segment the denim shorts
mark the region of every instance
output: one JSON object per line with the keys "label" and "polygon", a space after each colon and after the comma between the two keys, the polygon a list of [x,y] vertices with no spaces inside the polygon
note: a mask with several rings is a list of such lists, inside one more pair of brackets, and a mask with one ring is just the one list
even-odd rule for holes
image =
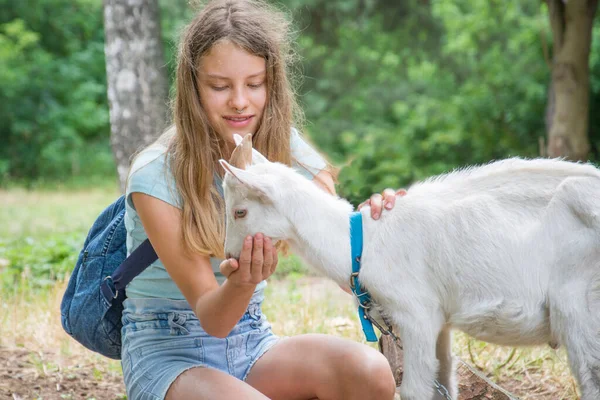
{"label": "denim shorts", "polygon": [[255,362],[278,341],[278,337],[272,333],[270,325],[261,311],[262,293],[257,292],[253,297],[246,312],[227,337],[222,339],[208,335],[201,327],[199,322],[186,300],[150,299],[126,299],[124,303],[122,337],[122,368],[128,398],[133,400],[152,399],[164,399],[170,386],[179,375],[188,369],[199,366],[212,368],[222,371],[244,381]]}

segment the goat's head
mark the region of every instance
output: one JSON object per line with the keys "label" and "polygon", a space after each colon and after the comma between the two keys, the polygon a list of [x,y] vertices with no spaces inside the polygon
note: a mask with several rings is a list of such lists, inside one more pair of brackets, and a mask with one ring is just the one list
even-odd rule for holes
{"label": "goat's head", "polygon": [[291,225],[280,211],[281,176],[288,168],[281,164],[269,162],[265,157],[252,147],[250,133],[242,139],[238,134],[234,137],[237,145],[233,152],[229,163],[224,160],[219,160],[226,172],[223,183],[226,213],[226,225],[225,254],[229,257],[239,257],[245,237],[259,232],[270,237],[275,241],[288,239],[292,231]]}

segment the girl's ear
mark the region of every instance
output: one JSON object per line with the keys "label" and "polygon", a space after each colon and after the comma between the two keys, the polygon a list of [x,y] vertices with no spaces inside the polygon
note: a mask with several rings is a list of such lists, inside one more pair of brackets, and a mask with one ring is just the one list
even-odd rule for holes
{"label": "girl's ear", "polygon": [[273,192],[273,184],[268,180],[263,177],[231,165],[221,158],[219,162],[226,172],[230,174],[238,180],[242,184],[248,188],[249,190],[263,201],[270,200],[270,196]]}

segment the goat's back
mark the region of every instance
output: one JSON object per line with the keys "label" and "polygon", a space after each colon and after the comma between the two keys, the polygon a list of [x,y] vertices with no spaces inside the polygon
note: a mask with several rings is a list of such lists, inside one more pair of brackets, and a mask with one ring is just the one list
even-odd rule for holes
{"label": "goat's back", "polygon": [[[600,211],[594,202],[600,194],[600,172],[590,165],[545,159],[533,160],[510,159],[454,172],[413,185],[392,211],[383,213],[380,222],[365,218],[365,246],[361,281],[381,299],[399,292],[414,298],[438,299],[448,315],[466,313],[476,319],[481,317],[479,313],[471,314],[476,304],[501,304],[501,308],[508,307],[505,298],[531,312],[527,320],[544,319],[545,315],[539,305],[544,303],[549,285],[558,268],[568,268],[558,264],[562,254],[575,242],[586,248],[600,245],[600,227],[593,225],[591,234],[585,227],[585,222],[575,210],[576,206],[588,206],[590,215]],[[384,274],[381,266],[388,266],[390,274]]]}
{"label": "goat's back", "polygon": [[[573,177],[583,177],[600,178],[600,170],[589,164],[569,162],[558,159],[530,159],[513,158],[494,162],[481,166],[464,168],[450,173],[430,178],[426,180],[415,184],[409,188],[409,192],[414,201],[423,201],[436,202],[442,207],[450,205],[455,201],[461,201],[466,198],[473,196],[490,197],[501,203],[508,211],[515,208],[519,210],[518,215],[524,210],[539,210],[547,205],[553,196],[557,188],[565,179]],[[594,182],[600,187],[600,179],[589,181]]]}

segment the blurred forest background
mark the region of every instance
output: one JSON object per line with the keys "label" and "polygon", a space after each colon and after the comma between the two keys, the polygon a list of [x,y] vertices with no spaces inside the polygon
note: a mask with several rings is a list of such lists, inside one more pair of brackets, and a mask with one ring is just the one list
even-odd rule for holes
{"label": "blurred forest background", "polygon": [[[298,35],[298,92],[308,120],[304,130],[321,151],[343,168],[340,180],[340,192],[355,202],[385,187],[401,187],[419,179],[457,167],[515,155],[537,157],[546,144],[539,144],[547,130],[545,118],[552,72],[553,38],[547,2],[534,0],[375,1],[371,0],[286,0],[281,5],[293,16]],[[0,0],[0,186],[15,185],[91,184],[116,178],[116,168],[109,143],[110,131],[102,4],[101,0],[44,0],[28,1]],[[178,33],[194,12],[186,0],[159,0],[165,74],[171,86]],[[597,160],[600,141],[600,24],[596,23],[591,34],[589,128],[590,151],[585,154],[593,161]]]}

